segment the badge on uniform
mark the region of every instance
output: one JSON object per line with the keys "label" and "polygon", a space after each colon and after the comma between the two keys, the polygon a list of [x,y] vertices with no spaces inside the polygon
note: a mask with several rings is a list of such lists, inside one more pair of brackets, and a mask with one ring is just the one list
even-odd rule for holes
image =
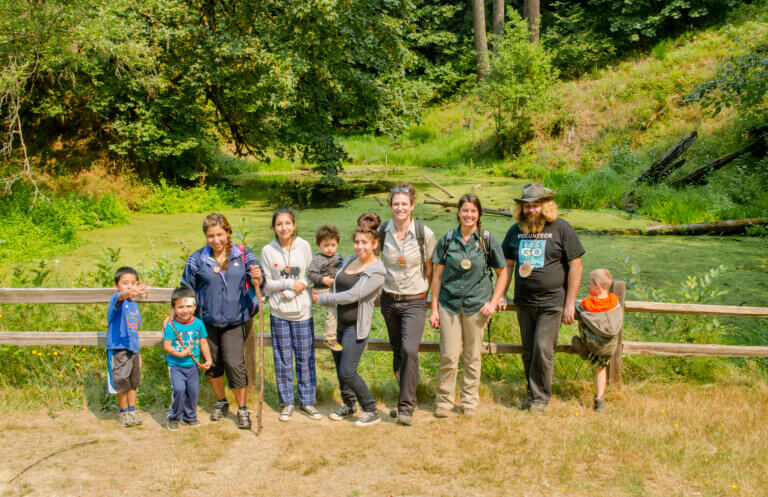
{"label": "badge on uniform", "polygon": [[397,259],[397,264],[401,267],[406,267],[407,260],[405,256],[399,256]]}
{"label": "badge on uniform", "polygon": [[530,276],[532,273],[533,269],[530,263],[527,262],[522,264],[519,268],[519,274],[522,278],[526,278]]}
{"label": "badge on uniform", "polygon": [[219,274],[220,272],[220,268],[219,266],[215,266],[213,269],[213,271],[215,274]]}
{"label": "badge on uniform", "polygon": [[470,260],[466,258],[463,258],[460,264],[463,270],[468,270],[471,268],[472,264]]}

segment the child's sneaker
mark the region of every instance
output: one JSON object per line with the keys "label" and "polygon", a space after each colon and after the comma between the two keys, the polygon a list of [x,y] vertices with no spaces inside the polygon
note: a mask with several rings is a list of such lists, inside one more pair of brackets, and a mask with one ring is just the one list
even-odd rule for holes
{"label": "child's sneaker", "polygon": [[122,412],[119,412],[118,417],[118,421],[122,427],[129,427],[134,425],[134,420],[130,413],[126,411]]}
{"label": "child's sneaker", "polygon": [[182,419],[181,422],[182,425],[192,427],[199,427],[202,425],[201,424],[197,419],[189,420]]}
{"label": "child's sneaker", "polygon": [[227,400],[217,400],[214,406],[214,408],[210,415],[210,421],[218,421],[225,416],[229,409],[229,404]]}
{"label": "child's sneaker", "polygon": [[346,417],[352,415],[355,411],[354,405],[351,407],[346,405],[342,405],[338,410],[333,413],[329,414],[329,419],[336,421],[342,420]]}
{"label": "child's sneaker", "polygon": [[318,420],[322,419],[322,417],[318,410],[312,405],[304,405],[306,406],[301,406],[301,410],[311,419],[314,420]]}
{"label": "child's sneaker", "polygon": [[240,429],[250,429],[251,427],[250,412],[244,407],[238,409],[237,416],[237,427]]}
{"label": "child's sneaker", "polygon": [[140,425],[142,424],[142,420],[138,412],[134,411],[130,411],[128,412],[131,416],[133,421],[133,425]]}
{"label": "child's sneaker", "polygon": [[335,339],[330,339],[332,340],[325,340],[324,343],[330,350],[334,351],[339,352],[343,350],[343,346]]}
{"label": "child's sneaker", "polygon": [[367,426],[375,424],[381,421],[381,418],[377,411],[365,411],[361,416],[355,423],[355,426]]}
{"label": "child's sneaker", "polygon": [[604,398],[602,398],[594,397],[594,410],[597,412],[601,412],[605,409],[604,402]]}
{"label": "child's sneaker", "polygon": [[178,431],[179,427],[179,421],[177,420],[168,419],[167,422],[167,429],[171,431]]}
{"label": "child's sneaker", "polygon": [[294,409],[294,405],[285,405],[282,410],[280,415],[279,416],[279,420],[282,421],[286,422],[290,420],[292,416]]}

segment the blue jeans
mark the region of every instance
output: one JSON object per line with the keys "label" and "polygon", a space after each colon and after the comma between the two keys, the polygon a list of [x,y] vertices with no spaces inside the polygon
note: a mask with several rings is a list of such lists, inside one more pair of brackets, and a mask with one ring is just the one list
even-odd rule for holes
{"label": "blue jeans", "polygon": [[356,399],[364,412],[376,412],[376,402],[367,385],[358,372],[358,367],[362,354],[365,349],[368,339],[358,340],[357,335],[356,323],[338,324],[338,335],[337,339],[344,349],[339,352],[333,352],[342,399],[345,405],[353,407]]}
{"label": "blue jeans", "polygon": [[169,366],[169,373],[173,390],[172,403],[168,411],[168,419],[173,420],[183,419],[189,421],[197,419],[196,409],[199,391],[199,374],[197,365],[187,367]]}

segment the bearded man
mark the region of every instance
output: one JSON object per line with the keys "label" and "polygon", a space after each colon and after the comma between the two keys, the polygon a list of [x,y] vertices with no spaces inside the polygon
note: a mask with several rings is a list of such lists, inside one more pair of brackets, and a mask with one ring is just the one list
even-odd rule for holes
{"label": "bearded man", "polygon": [[[521,198],[517,199],[514,212],[517,223],[510,228],[503,242],[502,247],[510,273],[514,275],[515,284],[514,303],[517,307],[517,314],[523,350],[522,355],[527,384],[527,398],[522,408],[544,413],[550,400],[555,348],[561,323],[573,324],[575,315],[575,303],[582,276],[581,257],[585,251],[574,229],[565,221],[559,218],[553,192],[539,184],[527,184],[523,189]],[[503,301],[499,305],[504,308],[507,302]]]}

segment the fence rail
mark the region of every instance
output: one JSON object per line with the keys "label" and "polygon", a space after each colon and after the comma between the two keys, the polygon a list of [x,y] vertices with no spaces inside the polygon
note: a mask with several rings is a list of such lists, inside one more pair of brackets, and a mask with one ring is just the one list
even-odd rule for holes
{"label": "fence rail", "polygon": [[[623,341],[620,332],[618,348],[609,365],[609,379],[613,384],[621,381],[622,355],[647,354],[669,356],[768,357],[768,346],[753,346]],[[0,304],[101,304],[109,302],[115,290],[110,288],[0,288]],[[612,289],[619,297],[625,312],[665,314],[689,314],[719,316],[735,316],[759,318],[768,318],[768,307],[687,304],[637,301],[624,301],[625,285],[624,281],[616,280]],[[0,344],[23,345],[58,345],[105,346],[107,333],[101,331],[57,332],[24,331],[0,332]],[[522,354],[522,344],[510,343],[484,342],[483,352],[487,354]],[[173,289],[151,287],[147,295],[136,300],[143,303],[168,303]],[[162,331],[141,331],[139,335],[141,346],[162,346]],[[380,351],[392,350],[387,339],[369,339],[367,350]],[[439,352],[439,341],[422,341],[419,348],[420,352]],[[247,345],[247,363],[249,371],[255,367],[255,358],[248,352],[253,346],[252,333]],[[558,344],[555,351],[559,353],[574,353],[569,344]],[[322,338],[315,337],[315,346],[319,348],[323,346]],[[271,346],[271,338],[268,334],[265,338],[265,346]],[[515,311],[515,306],[509,306],[507,311]]]}

